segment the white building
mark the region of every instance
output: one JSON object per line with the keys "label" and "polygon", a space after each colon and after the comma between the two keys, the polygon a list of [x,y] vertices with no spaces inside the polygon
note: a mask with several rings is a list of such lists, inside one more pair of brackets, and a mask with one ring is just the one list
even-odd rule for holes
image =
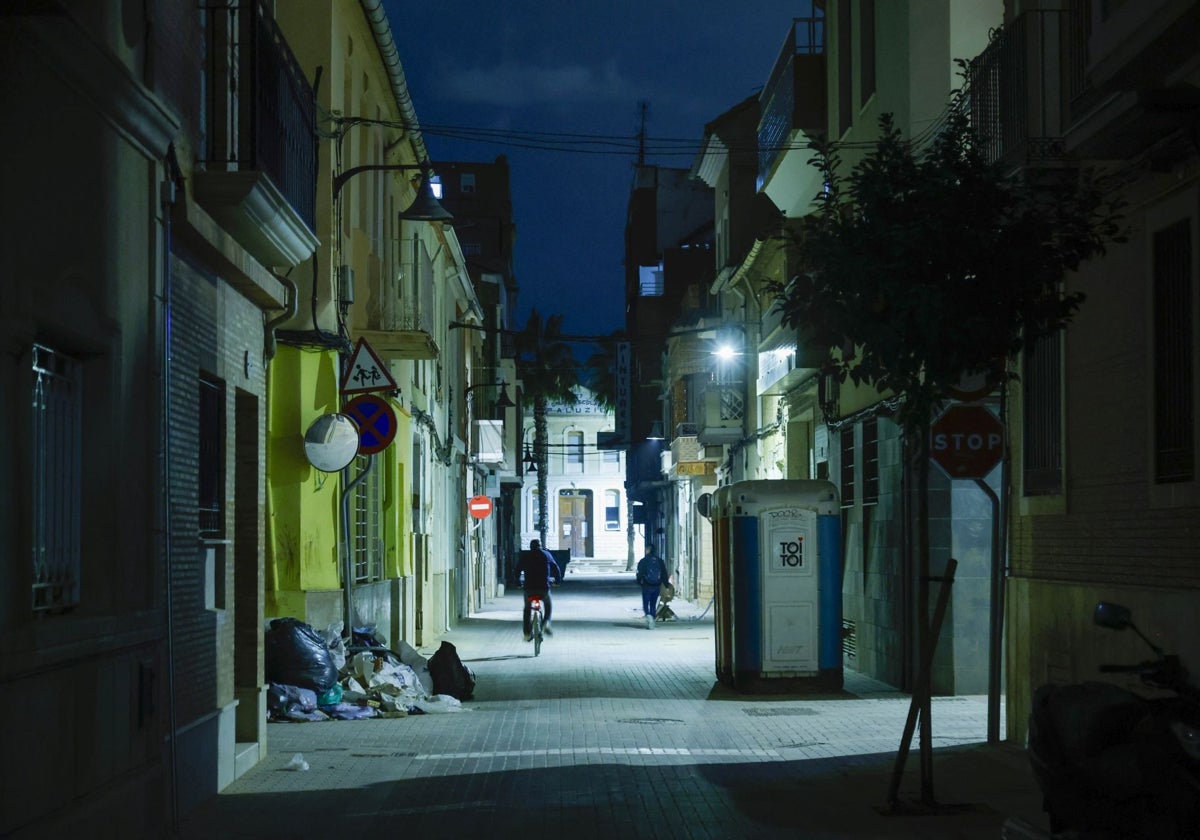
{"label": "white building", "polygon": [[[625,563],[628,552],[628,515],[625,494],[625,452],[616,450],[598,450],[596,444],[598,433],[615,429],[613,412],[600,406],[586,388],[577,387],[578,400],[572,405],[552,402],[547,409],[547,466],[546,488],[549,500],[547,522],[546,548],[569,550],[572,560],[607,561]],[[538,473],[531,471],[524,474],[521,505],[521,546],[526,547],[531,539],[537,538]],[[522,430],[524,443],[531,446],[534,438],[533,416],[531,411]]]}

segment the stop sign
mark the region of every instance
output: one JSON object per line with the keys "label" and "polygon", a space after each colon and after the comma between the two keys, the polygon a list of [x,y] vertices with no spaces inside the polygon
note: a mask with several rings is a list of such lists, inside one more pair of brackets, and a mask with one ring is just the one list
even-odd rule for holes
{"label": "stop sign", "polygon": [[949,409],[931,425],[930,457],[952,478],[982,479],[995,468],[1003,456],[1005,445],[1005,427],[995,415],[984,407],[976,405],[955,405]]}

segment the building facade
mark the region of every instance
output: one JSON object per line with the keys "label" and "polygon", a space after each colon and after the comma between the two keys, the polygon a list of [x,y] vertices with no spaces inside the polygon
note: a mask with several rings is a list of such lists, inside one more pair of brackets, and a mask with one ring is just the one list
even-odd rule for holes
{"label": "building facade", "polygon": [[[597,437],[613,430],[613,412],[598,403],[586,388],[579,386],[575,390],[578,399],[573,403],[551,401],[547,406],[546,482],[548,520],[545,548],[568,552],[571,562],[624,563],[631,550],[641,550],[641,539],[630,549],[635,536],[644,535],[642,526],[631,523],[625,484],[625,453],[616,449],[598,449]],[[540,539],[537,527],[538,505],[538,474],[526,469],[520,496],[520,548],[527,548],[531,539]],[[523,440],[532,442],[535,432],[531,416],[523,426]]]}

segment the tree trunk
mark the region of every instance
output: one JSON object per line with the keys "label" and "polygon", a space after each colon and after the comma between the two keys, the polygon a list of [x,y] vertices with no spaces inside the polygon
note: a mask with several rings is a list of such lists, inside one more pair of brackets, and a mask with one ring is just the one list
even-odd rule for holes
{"label": "tree trunk", "polygon": [[534,411],[535,430],[534,445],[534,457],[538,470],[537,486],[538,492],[538,512],[536,526],[542,546],[547,548],[548,512],[547,485],[547,443],[546,438],[548,433],[547,422],[547,401],[545,397],[539,397],[535,400]]}

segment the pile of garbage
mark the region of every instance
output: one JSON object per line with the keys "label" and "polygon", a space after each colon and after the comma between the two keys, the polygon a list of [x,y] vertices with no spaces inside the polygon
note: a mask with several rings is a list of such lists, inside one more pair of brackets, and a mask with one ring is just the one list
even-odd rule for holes
{"label": "pile of garbage", "polygon": [[460,661],[454,646],[446,640],[429,660],[402,640],[397,651],[386,648],[383,640],[372,627],[354,628],[348,647],[344,638],[342,621],[329,626],[323,633],[295,618],[270,619],[265,629],[265,670],[268,683],[268,714],[271,721],[318,721],[400,717],[417,714],[461,711],[461,701],[471,698],[475,675]]}

